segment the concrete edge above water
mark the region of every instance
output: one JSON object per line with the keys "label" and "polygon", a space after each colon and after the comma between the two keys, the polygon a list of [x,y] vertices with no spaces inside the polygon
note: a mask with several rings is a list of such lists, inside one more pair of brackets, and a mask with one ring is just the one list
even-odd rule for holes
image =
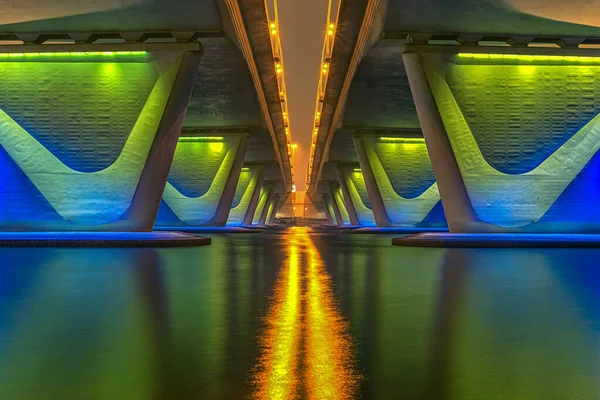
{"label": "concrete edge above water", "polygon": [[421,233],[423,234],[411,235],[392,239],[392,244],[397,246],[414,247],[457,248],[600,248],[600,234],[462,234],[440,233]]}
{"label": "concrete edge above water", "polygon": [[51,246],[58,247],[181,247],[210,245],[212,239],[178,232],[0,232],[0,247],[47,247]]}

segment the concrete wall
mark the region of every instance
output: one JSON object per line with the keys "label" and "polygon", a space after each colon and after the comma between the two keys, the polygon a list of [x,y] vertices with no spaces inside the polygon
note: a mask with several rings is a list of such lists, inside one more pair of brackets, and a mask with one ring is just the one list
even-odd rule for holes
{"label": "concrete wall", "polygon": [[93,55],[16,56],[0,60],[1,79],[0,84],[0,168],[3,178],[0,188],[0,229],[21,230],[150,230],[156,215],[159,199],[155,194],[161,192],[165,181],[195,76],[188,72],[197,70],[199,56],[187,57],[181,52],[141,52],[133,54]]}
{"label": "concrete wall", "polygon": [[[595,207],[599,194],[597,175],[600,162],[596,152],[600,147],[600,96],[600,59],[552,58],[527,55],[491,57],[424,52],[421,64],[437,108],[441,120],[450,145],[447,152],[454,160],[468,197],[466,206],[473,210],[473,219],[463,219],[458,231],[488,231],[583,232],[600,230],[600,216]],[[456,196],[446,196],[442,193],[444,204],[458,203]],[[424,127],[425,138],[434,137],[437,133]],[[411,62],[418,67],[418,55],[412,55]],[[415,94],[415,101],[427,92]]]}

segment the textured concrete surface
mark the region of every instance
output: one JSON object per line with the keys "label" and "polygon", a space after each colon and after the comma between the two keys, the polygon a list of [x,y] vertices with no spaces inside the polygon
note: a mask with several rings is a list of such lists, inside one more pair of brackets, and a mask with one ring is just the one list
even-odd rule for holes
{"label": "textured concrete surface", "polygon": [[107,0],[103,1],[91,0],[20,0],[0,2],[0,32],[73,32],[130,31],[217,30],[221,28],[220,16],[215,0]]}

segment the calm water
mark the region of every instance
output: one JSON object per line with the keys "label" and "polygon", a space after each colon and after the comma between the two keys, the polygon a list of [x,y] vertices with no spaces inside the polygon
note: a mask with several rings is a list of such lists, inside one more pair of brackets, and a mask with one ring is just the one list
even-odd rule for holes
{"label": "calm water", "polygon": [[179,249],[0,249],[0,399],[216,399],[269,398],[462,399],[599,399],[600,250],[446,250],[391,247],[387,236],[312,234],[298,228],[287,233],[215,236],[211,247]]}

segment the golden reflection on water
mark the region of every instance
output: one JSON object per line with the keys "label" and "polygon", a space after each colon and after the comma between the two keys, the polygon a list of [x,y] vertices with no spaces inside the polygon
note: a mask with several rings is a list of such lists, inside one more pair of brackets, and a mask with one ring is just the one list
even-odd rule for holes
{"label": "golden reflection on water", "polygon": [[337,309],[329,276],[326,271],[321,257],[306,228],[294,228],[289,231],[287,239],[289,257],[278,280],[271,308],[267,315],[265,329],[261,338],[262,352],[257,365],[253,379],[255,386],[254,397],[258,399],[291,399],[295,398],[324,399],[349,399],[353,398],[361,377],[354,367],[354,358],[351,339],[347,331],[347,325]]}

